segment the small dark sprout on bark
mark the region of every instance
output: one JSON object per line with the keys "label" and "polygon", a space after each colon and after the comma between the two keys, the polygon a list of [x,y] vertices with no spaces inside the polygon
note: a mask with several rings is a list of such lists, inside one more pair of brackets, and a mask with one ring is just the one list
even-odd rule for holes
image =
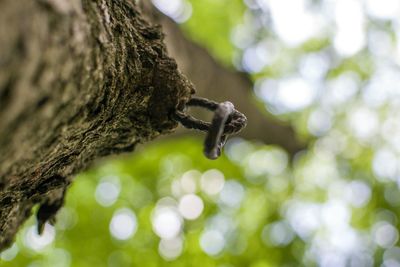
{"label": "small dark sprout on bark", "polygon": [[187,114],[183,111],[176,110],[173,114],[173,119],[181,123],[185,128],[198,130],[208,132],[204,143],[204,153],[207,158],[212,159],[218,158],[221,154],[222,148],[226,142],[228,135],[237,133],[245,127],[247,123],[247,119],[245,115],[234,109],[234,105],[229,101],[218,103],[205,98],[193,97],[186,104],[186,106],[196,106],[204,108],[215,112],[211,124],[195,118]]}

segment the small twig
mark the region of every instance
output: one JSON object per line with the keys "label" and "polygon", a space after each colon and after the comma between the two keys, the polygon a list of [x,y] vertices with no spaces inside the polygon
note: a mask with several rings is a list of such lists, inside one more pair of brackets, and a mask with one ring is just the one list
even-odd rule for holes
{"label": "small twig", "polygon": [[215,111],[214,116],[212,120],[211,126],[206,137],[204,145],[204,153],[207,158],[214,159],[218,158],[220,156],[222,147],[224,145],[226,138],[220,139],[223,135],[225,124],[230,116],[234,110],[234,105],[230,102],[225,102],[218,105],[217,109]]}
{"label": "small twig", "polygon": [[204,98],[192,97],[186,104],[186,106],[199,106],[215,112],[211,124],[195,118],[181,111],[175,111],[173,114],[173,118],[185,127],[189,129],[194,129],[207,132],[207,136],[204,145],[204,153],[207,158],[211,159],[215,159],[220,156],[222,148],[227,140],[227,136],[238,132],[243,128],[244,128],[247,122],[247,118],[243,114],[236,110],[231,102],[218,103]]}

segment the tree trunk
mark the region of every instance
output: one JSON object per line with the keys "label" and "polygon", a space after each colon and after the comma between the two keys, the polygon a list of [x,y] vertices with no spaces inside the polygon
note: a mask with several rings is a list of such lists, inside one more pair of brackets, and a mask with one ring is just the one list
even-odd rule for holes
{"label": "tree trunk", "polygon": [[171,131],[178,125],[170,119],[170,112],[182,107],[193,92],[193,86],[177,69],[176,62],[167,56],[160,28],[152,26],[143,18],[137,5],[129,0],[114,1],[110,0],[38,0],[34,1],[4,0],[0,2],[0,87],[0,251],[10,245],[20,225],[30,216],[31,209],[36,203],[41,205],[38,215],[40,225],[53,218],[63,201],[63,195],[72,175],[82,170],[94,159],[101,156],[132,150],[137,143],[144,142]]}

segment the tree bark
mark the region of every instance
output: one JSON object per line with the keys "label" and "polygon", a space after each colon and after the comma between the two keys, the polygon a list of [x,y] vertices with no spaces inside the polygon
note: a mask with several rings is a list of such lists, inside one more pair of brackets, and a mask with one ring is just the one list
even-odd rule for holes
{"label": "tree bark", "polygon": [[170,112],[183,106],[193,92],[193,86],[177,69],[175,61],[167,56],[160,28],[152,26],[143,18],[137,5],[133,1],[125,0],[116,1],[108,0],[38,0],[34,1],[4,0],[0,2],[0,21],[0,240],[0,251],[10,245],[19,227],[29,216],[34,205],[41,205],[38,213],[39,225],[43,226],[44,222],[52,219],[62,204],[64,194],[72,175],[82,170],[96,157],[133,150],[136,144],[147,141],[174,129],[177,125],[169,116]]}

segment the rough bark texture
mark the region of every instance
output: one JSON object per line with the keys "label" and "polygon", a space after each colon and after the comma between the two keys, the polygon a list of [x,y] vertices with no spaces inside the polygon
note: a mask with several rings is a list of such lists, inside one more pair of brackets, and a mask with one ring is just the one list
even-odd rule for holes
{"label": "rough bark texture", "polygon": [[34,1],[4,0],[0,2],[0,20],[0,251],[8,246],[12,241],[19,226],[29,217],[32,208],[36,203],[41,205],[38,216],[41,221],[51,220],[61,204],[65,189],[70,182],[70,176],[85,168],[93,159],[110,154],[132,150],[137,143],[144,142],[173,129],[177,126],[169,117],[170,112],[183,104],[193,92],[193,87],[178,71],[175,61],[167,56],[160,29],[152,26],[143,19],[136,4],[129,0],[38,0]]}
{"label": "rough bark texture", "polygon": [[176,23],[166,16],[159,12],[147,1],[143,1],[145,12],[149,20],[161,24],[166,37],[165,40],[169,54],[177,61],[179,69],[195,84],[197,95],[206,97],[220,102],[228,100],[235,104],[236,108],[245,114],[248,119],[248,123],[245,129],[238,134],[247,139],[251,139],[261,141],[267,144],[275,144],[281,146],[292,156],[306,147],[306,143],[299,140],[296,135],[292,127],[278,120],[266,112],[262,112],[256,103],[252,88],[253,84],[248,75],[226,68],[219,63],[202,47],[186,38]]}

